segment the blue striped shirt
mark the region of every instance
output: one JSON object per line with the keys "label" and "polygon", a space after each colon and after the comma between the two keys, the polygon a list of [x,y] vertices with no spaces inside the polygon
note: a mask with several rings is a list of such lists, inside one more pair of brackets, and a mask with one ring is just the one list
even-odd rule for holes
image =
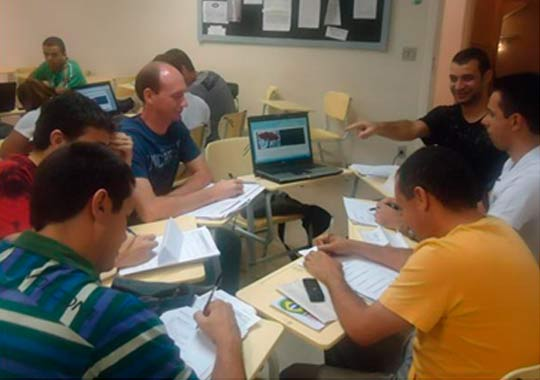
{"label": "blue striped shirt", "polygon": [[53,240],[33,232],[26,231],[14,243],[0,242],[0,377],[41,377],[60,378],[75,377],[88,379],[116,377],[171,378],[196,379],[195,373],[181,361],[178,348],[168,336],[160,319],[134,296],[102,286],[97,274],[90,263],[69,248]]}

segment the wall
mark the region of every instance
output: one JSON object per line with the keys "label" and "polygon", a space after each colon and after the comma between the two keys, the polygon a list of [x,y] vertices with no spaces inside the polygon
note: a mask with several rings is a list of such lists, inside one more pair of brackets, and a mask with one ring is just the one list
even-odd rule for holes
{"label": "wall", "polygon": [[453,104],[454,100],[449,90],[449,67],[453,56],[460,50],[467,46],[469,41],[471,17],[473,12],[473,5],[476,0],[446,0],[444,4],[438,51],[436,57],[434,83],[433,86],[433,105]]}
{"label": "wall", "polygon": [[[385,52],[352,50],[215,44],[199,44],[197,40],[196,0],[0,0],[0,66],[28,66],[41,61],[40,44],[47,35],[58,35],[64,38],[70,55],[84,67],[99,75],[128,75],[136,73],[140,67],[158,53],[172,47],[181,47],[190,54],[198,68],[216,70],[228,80],[240,83],[240,105],[252,114],[260,113],[261,107],[259,101],[269,84],[278,85],[283,97],[318,110],[322,107],[322,97],[325,91],[338,90],[350,93],[353,98],[353,113],[358,117],[375,120],[419,117],[428,107],[430,102],[431,56],[437,27],[439,0],[427,0],[418,5],[409,0],[394,0],[392,8],[389,50]],[[395,144],[379,138],[354,143],[354,161],[387,162],[395,155]],[[418,47],[418,56],[415,62],[401,61],[401,51],[404,46]],[[322,121],[321,113],[315,112],[312,118],[314,123]]]}

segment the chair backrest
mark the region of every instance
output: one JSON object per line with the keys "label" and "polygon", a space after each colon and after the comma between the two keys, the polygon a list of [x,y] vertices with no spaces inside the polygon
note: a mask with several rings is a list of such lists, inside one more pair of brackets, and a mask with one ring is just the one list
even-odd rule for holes
{"label": "chair backrest", "polygon": [[230,178],[229,174],[235,177],[249,174],[253,172],[249,138],[247,137],[238,137],[213,141],[208,144],[205,149],[205,157],[213,176],[214,181]]}
{"label": "chair backrest", "polygon": [[114,90],[116,98],[120,99],[127,98],[131,97],[134,93],[134,90],[125,89],[118,86],[125,84],[129,84],[134,83],[136,77],[132,76],[125,76],[123,77],[117,77],[113,78],[112,82],[112,86]]}
{"label": "chair backrest", "polygon": [[238,97],[239,93],[239,86],[237,83],[231,82],[227,82],[227,85],[234,99],[235,108],[238,113],[239,109],[239,101]]}
{"label": "chair backrest", "polygon": [[199,148],[200,148],[201,150],[204,145],[204,140],[206,128],[206,124],[202,124],[190,130],[190,133],[191,137]]}
{"label": "chair backrest", "polygon": [[336,119],[340,121],[345,122],[347,118],[351,99],[350,95],[342,92],[330,91],[325,94],[324,99],[324,111],[327,116],[331,118]]}
{"label": "chair backrest", "polygon": [[275,100],[280,98],[278,86],[270,85],[267,89],[266,91],[264,100]]}
{"label": "chair backrest", "polygon": [[537,365],[521,368],[515,370],[510,372],[503,376],[501,380],[531,380],[535,379],[536,380],[540,379],[540,364]]}
{"label": "chair backrest", "polygon": [[247,111],[241,111],[243,112],[232,113],[223,115],[219,123],[218,127],[218,131],[221,138],[225,139],[233,137],[240,137],[242,134],[245,122]]}

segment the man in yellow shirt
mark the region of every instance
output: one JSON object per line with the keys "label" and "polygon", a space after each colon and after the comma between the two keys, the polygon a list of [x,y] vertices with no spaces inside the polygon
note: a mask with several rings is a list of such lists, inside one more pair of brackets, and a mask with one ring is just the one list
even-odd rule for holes
{"label": "man in yellow shirt", "polygon": [[[388,266],[396,268],[398,261],[403,263],[399,275],[377,302],[368,307],[345,282],[340,262],[331,256],[362,254],[356,242],[332,236],[325,239],[319,250],[306,258],[305,266],[312,275],[327,286],[340,322],[349,337],[359,345],[368,345],[414,326],[416,331],[413,348],[413,362],[408,375],[409,379],[499,379],[506,373],[517,368],[537,364],[540,359],[540,275],[538,266],[526,245],[509,225],[495,217],[484,217],[475,207],[480,194],[480,188],[466,163],[453,151],[437,146],[422,148],[412,155],[399,170],[396,183],[396,199],[403,211],[403,218],[422,240],[410,257],[403,259],[388,258]],[[330,375],[328,367],[298,365],[315,379]],[[357,378],[394,378],[382,373],[376,377],[361,374],[350,375]],[[284,372],[294,373],[291,368]]]}

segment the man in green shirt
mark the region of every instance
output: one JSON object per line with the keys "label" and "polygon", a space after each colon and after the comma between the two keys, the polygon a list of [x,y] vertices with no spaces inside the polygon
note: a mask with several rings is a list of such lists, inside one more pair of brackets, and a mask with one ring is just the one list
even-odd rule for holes
{"label": "man in green shirt", "polygon": [[31,76],[36,79],[47,82],[48,85],[55,89],[56,93],[61,93],[70,88],[78,87],[87,83],[82,71],[77,62],[68,58],[66,54],[66,49],[63,40],[58,37],[49,37],[43,41],[42,45],[45,61],[33,72]]}

